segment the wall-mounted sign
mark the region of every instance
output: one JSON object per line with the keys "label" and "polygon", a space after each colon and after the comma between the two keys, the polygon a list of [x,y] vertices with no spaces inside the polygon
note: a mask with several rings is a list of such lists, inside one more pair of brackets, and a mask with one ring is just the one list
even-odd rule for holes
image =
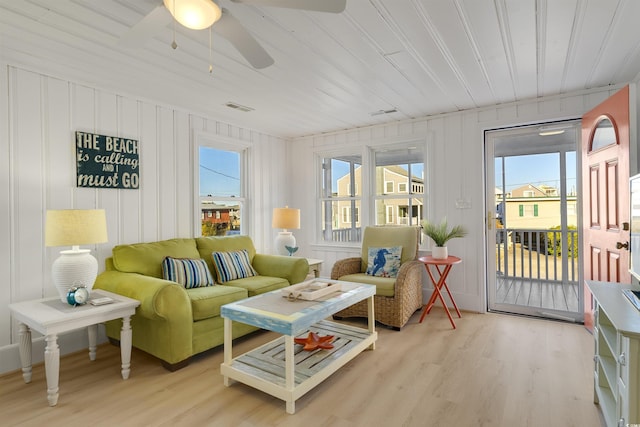
{"label": "wall-mounted sign", "polygon": [[77,187],[139,189],[139,145],[137,140],[76,131]]}

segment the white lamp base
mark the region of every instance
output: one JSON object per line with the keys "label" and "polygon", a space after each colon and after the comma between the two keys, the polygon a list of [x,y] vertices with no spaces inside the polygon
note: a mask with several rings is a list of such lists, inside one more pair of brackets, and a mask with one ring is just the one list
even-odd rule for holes
{"label": "white lamp base", "polygon": [[292,233],[287,231],[279,232],[275,240],[275,247],[277,255],[283,255],[288,256],[289,252],[286,248],[286,246],[292,247],[296,247],[296,240]]}
{"label": "white lamp base", "polygon": [[60,257],[55,260],[52,266],[52,274],[53,282],[57,289],[62,302],[67,303],[67,293],[69,289],[75,286],[84,286],[90,292],[97,276],[98,266],[96,258],[92,256],[90,249],[76,249],[72,250],[60,251]]}

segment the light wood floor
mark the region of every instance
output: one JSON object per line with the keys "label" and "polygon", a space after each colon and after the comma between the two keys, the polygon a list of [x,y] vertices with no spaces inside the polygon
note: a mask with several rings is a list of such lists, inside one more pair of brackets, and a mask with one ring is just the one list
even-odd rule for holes
{"label": "light wood floor", "polygon": [[[28,426],[309,426],[351,427],[356,426],[563,426],[593,427],[602,425],[597,407],[593,402],[593,337],[580,325],[496,314],[463,313],[463,319],[456,319],[458,330],[452,330],[443,310],[435,308],[420,325],[417,312],[400,333],[380,327],[376,351],[364,352],[296,403],[296,415],[286,415],[284,402],[238,383],[226,388],[219,373],[223,349],[211,351],[177,372],[166,372],[155,358],[133,349],[131,378],[123,381],[120,376],[119,349],[108,344],[99,346],[97,360],[90,363],[87,351],[61,358],[60,395],[57,407],[48,407],[43,364],[35,366],[32,383],[24,384],[20,371],[0,376],[0,424]],[[265,332],[245,338],[236,348],[245,351],[276,336]]]}

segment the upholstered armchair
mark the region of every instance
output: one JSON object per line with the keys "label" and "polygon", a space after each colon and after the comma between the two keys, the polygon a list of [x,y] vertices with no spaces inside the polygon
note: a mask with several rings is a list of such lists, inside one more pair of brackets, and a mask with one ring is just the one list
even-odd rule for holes
{"label": "upholstered armchair", "polygon": [[[422,281],[424,266],[417,258],[420,228],[404,226],[377,226],[364,228],[361,256],[339,260],[333,265],[330,279],[372,284],[378,289],[374,298],[375,317],[377,321],[399,331],[414,313],[422,307]],[[367,306],[365,300],[335,314],[334,318],[355,317],[367,317]],[[393,258],[394,251],[401,260],[393,265],[380,268],[380,257]],[[401,253],[397,254],[397,247],[401,247]]]}

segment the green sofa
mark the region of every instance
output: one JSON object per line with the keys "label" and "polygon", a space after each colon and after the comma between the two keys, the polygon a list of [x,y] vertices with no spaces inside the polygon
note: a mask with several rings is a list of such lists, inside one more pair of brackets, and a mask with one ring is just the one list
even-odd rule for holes
{"label": "green sofa", "polygon": [[[220,307],[225,304],[301,282],[310,271],[305,258],[257,254],[251,238],[247,236],[235,236],[188,238],[115,246],[111,257],[107,259],[105,271],[98,275],[94,287],[136,299],[141,303],[131,321],[133,332],[133,346],[159,358],[167,369],[172,371],[187,365],[191,356],[223,344],[223,319],[220,315]],[[162,260],[168,256],[175,258],[203,258],[217,283],[213,286],[185,289],[182,285],[162,279]],[[251,263],[258,275],[229,281],[219,285],[211,253],[247,249]],[[106,322],[106,332],[111,342],[119,342],[122,320]],[[256,330],[254,326],[233,322],[233,337],[236,338]]]}

